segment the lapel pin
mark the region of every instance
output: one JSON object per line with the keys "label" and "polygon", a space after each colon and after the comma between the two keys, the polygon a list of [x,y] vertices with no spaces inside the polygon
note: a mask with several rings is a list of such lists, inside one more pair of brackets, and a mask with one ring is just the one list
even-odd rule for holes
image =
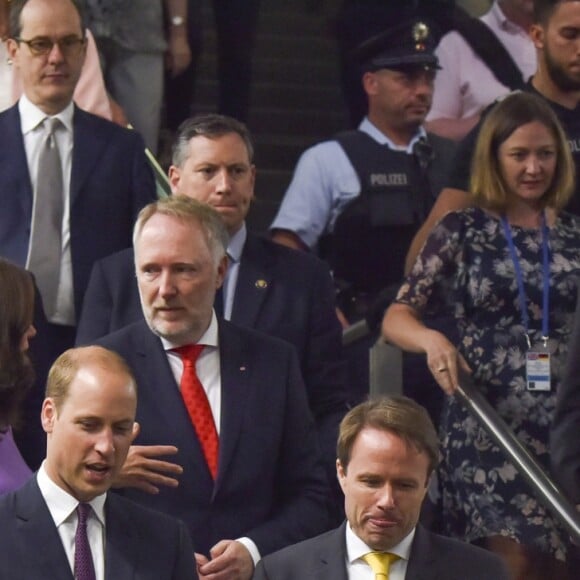
{"label": "lapel pin", "polygon": [[240,372],[241,370],[242,372],[246,370],[246,367],[245,366],[241,366],[240,368]]}
{"label": "lapel pin", "polygon": [[255,283],[255,287],[259,289],[266,289],[268,285],[267,281],[263,279],[258,279]]}

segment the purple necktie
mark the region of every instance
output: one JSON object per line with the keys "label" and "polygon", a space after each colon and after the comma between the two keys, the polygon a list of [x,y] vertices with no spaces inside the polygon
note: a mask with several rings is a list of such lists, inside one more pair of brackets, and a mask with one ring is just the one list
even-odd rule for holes
{"label": "purple necktie", "polygon": [[87,521],[92,508],[88,503],[79,503],[77,508],[78,522],[75,537],[75,549],[74,568],[76,580],[96,580],[94,566],[89,542],[87,534]]}

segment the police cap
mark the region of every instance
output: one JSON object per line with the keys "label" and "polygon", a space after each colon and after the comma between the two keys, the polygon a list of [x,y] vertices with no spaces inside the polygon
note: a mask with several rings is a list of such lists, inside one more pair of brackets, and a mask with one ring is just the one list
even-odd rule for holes
{"label": "police cap", "polygon": [[430,25],[425,20],[413,19],[397,25],[363,42],[354,52],[354,57],[360,64],[363,71],[374,71],[384,68],[403,70],[416,68],[433,69],[440,69],[438,58],[434,53],[436,45],[436,40]]}

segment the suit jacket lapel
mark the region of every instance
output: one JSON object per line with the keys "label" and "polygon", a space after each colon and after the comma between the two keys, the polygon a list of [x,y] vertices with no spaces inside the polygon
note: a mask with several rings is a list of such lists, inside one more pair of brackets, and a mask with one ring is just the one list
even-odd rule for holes
{"label": "suit jacket lapel", "polygon": [[249,366],[242,340],[237,334],[232,332],[229,325],[226,321],[219,321],[219,334],[221,389],[220,447],[219,452],[218,473],[214,490],[214,497],[223,481],[227,479],[227,471],[235,452],[240,439],[240,433],[243,420],[248,392],[252,387],[249,380],[252,370]]}
{"label": "suit jacket lapel", "polygon": [[16,533],[22,537],[17,543],[24,551],[19,560],[25,564],[25,569],[30,569],[31,578],[53,578],[73,580],[73,575],[61,540],[54,522],[38,486],[35,476],[17,492],[16,514],[17,522],[17,528]]}
{"label": "suit jacket lapel", "polygon": [[115,580],[119,579],[130,580],[135,577],[135,564],[140,561],[139,554],[140,545],[139,538],[139,532],[127,517],[125,512],[118,503],[119,499],[113,494],[109,493],[105,504],[106,522],[105,574],[105,580]]}
{"label": "suit jacket lapel", "polygon": [[428,580],[437,578],[436,563],[436,556],[428,533],[421,525],[417,525],[415,535],[411,549],[410,557],[406,575],[406,580]]}
{"label": "suit jacket lapel", "polygon": [[106,147],[108,139],[98,128],[92,116],[75,106],[73,121],[73,138],[74,142],[72,164],[70,190],[70,203],[72,208],[80,192],[85,181],[98,163],[101,153]]}
{"label": "suit jacket lapel", "polygon": [[[132,347],[139,357],[139,374],[151,386],[146,396],[153,398],[148,404],[158,412],[158,420],[165,424],[163,432],[172,433],[179,449],[183,451],[180,457],[189,462],[188,468],[192,473],[199,472],[199,465],[205,465],[205,460],[202,449],[176,383],[160,339],[151,332],[144,320],[135,324],[132,336]],[[206,477],[211,478],[208,468]]]}
{"label": "suit jacket lapel", "polygon": [[317,565],[311,570],[305,570],[304,578],[316,578],[320,580],[348,580],[346,564],[346,521],[341,526],[329,534],[322,540],[318,550],[319,556]]}
{"label": "suit jacket lapel", "polygon": [[[4,176],[3,183],[5,190],[1,195],[6,196],[12,196],[14,204],[22,210],[22,215],[12,215],[11,219],[25,219],[27,227],[32,216],[33,194],[31,181],[21,128],[21,121],[17,105],[15,105],[2,116],[0,127],[0,133],[4,142],[10,145],[1,149],[0,156],[0,170]],[[10,206],[3,203],[4,211],[11,211]]]}
{"label": "suit jacket lapel", "polygon": [[241,326],[254,328],[261,308],[272,282],[272,275],[264,259],[265,255],[260,252],[260,240],[249,232],[242,253],[237,283],[232,310],[231,321]]}

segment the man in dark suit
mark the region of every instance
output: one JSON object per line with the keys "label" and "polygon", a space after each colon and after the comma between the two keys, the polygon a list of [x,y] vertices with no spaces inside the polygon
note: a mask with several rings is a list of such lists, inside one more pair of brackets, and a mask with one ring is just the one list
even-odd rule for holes
{"label": "man in dark suit", "polygon": [[[234,580],[248,580],[260,556],[328,529],[326,499],[327,487],[320,461],[314,422],[311,418],[294,348],[284,342],[218,319],[212,309],[216,290],[222,283],[228,262],[225,253],[228,237],[222,218],[210,206],[180,195],[149,204],[140,214],[134,230],[135,265],[144,319],[101,339],[99,343],[121,354],[132,367],[141,391],[136,417],[142,429],[118,482],[125,494],[158,510],[180,517],[188,524],[196,549],[200,577]],[[191,390],[196,392],[195,405],[189,404]],[[200,350],[193,360],[185,352]]]}
{"label": "man in dark suit", "polygon": [[308,577],[322,580],[375,579],[381,573],[392,580],[428,580],[441,578],[447,580],[508,580],[508,574],[499,558],[485,550],[428,532],[417,523],[431,475],[439,459],[437,434],[426,410],[410,399],[403,397],[392,397],[362,403],[350,411],[341,423],[337,449],[337,474],[345,496],[346,522],[337,529],[285,549],[264,558],[256,570],[253,580],[301,580]]}
{"label": "man in dark suit", "polygon": [[125,363],[118,355],[99,347],[68,350],[57,359],[50,372],[41,418],[47,437],[47,456],[37,474],[20,489],[0,498],[0,519],[2,523],[2,541],[0,545],[0,580],[64,580],[81,579],[190,580],[196,578],[191,541],[184,524],[175,519],[137,505],[108,491],[123,463],[138,428],[134,421],[137,402],[136,383]]}
{"label": "man in dark suit", "polygon": [[[204,115],[192,118],[182,125],[174,148],[173,162],[169,175],[174,193],[183,194],[213,206],[223,218],[230,236],[228,251],[230,262],[223,289],[223,313],[225,319],[285,340],[296,348],[307,390],[311,410],[315,418],[326,467],[329,475],[334,482],[334,449],[339,423],[346,411],[345,367],[342,361],[341,329],[335,314],[333,289],[330,274],[325,264],[314,256],[290,250],[247,231],[245,221],[254,193],[255,168],[252,162],[253,148],[250,134],[244,125],[233,119],[218,115]],[[77,333],[77,343],[86,343],[105,335],[143,317],[133,270],[133,252],[128,250],[100,260],[93,268]]]}
{"label": "man in dark suit", "polygon": [[[145,158],[143,141],[137,134],[78,109],[71,100],[85,56],[86,45],[85,28],[75,0],[15,0],[10,3],[10,35],[7,44],[10,57],[22,77],[24,94],[16,105],[0,114],[0,255],[32,271],[39,287],[48,323],[34,322],[42,327],[42,340],[33,347],[37,382],[25,407],[25,420],[34,430],[40,408],[46,375],[51,364],[59,354],[74,344],[76,320],[81,311],[82,299],[94,261],[131,245],[132,224],[139,209],[154,198],[155,186],[153,176]],[[50,177],[41,161],[46,123],[56,123],[49,149],[56,152],[60,169],[58,178]],[[37,467],[43,456],[43,434],[39,431],[20,443],[21,452],[32,468]],[[55,184],[50,189],[57,198],[48,197],[45,186],[49,183]]]}
{"label": "man in dark suit", "polygon": [[[558,393],[556,407],[550,435],[550,455],[554,477],[560,484],[570,500],[580,507],[580,355],[580,293],[579,291],[573,330],[570,336],[568,361]],[[580,279],[576,283],[580,290]]]}
{"label": "man in dark suit", "polygon": [[[76,108],[71,98],[84,60],[86,47],[85,27],[76,0],[14,0],[10,6],[10,37],[7,42],[9,55],[22,77],[24,94],[15,106],[0,114],[0,191],[0,254],[34,272],[39,286],[48,320],[52,323],[57,355],[74,342],[74,328],[94,261],[130,245],[132,224],[140,208],[155,198],[154,178],[145,158],[143,141],[137,134]],[[53,229],[45,230],[39,224],[37,210],[46,199],[45,182],[49,180],[46,167],[42,164],[43,148],[48,133],[47,124],[54,126],[49,138],[50,149],[57,151],[58,175],[54,177],[58,199],[48,201],[44,214],[53,214]],[[49,254],[58,273],[54,282],[44,279],[52,276],[52,267],[47,274],[36,254],[40,251]]]}

